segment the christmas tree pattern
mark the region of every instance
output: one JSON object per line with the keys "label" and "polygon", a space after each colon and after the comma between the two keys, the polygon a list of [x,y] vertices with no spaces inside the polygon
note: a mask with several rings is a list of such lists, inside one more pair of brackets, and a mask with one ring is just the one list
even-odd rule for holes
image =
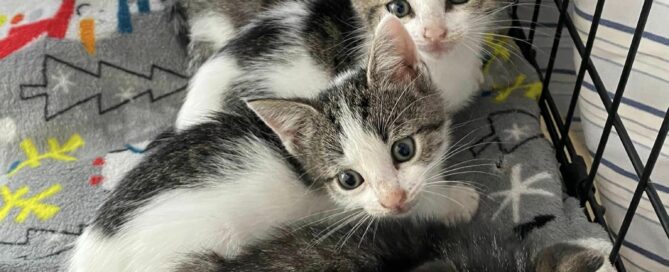
{"label": "christmas tree pattern", "polygon": [[[504,110],[490,113],[487,118],[487,126],[484,127],[488,132],[479,139],[470,145],[469,150],[474,157],[477,157],[491,146],[497,146],[499,150],[503,154],[508,154],[512,153],[517,149],[526,144],[534,140],[543,138],[543,134],[535,131],[526,125],[521,126],[517,124],[538,124],[538,117],[531,113],[520,109],[513,109],[511,110]],[[517,122],[509,126],[505,120],[517,120]]]}
{"label": "christmas tree pattern", "polygon": [[74,232],[63,231],[41,228],[31,228],[27,229],[24,235],[20,240],[14,241],[0,241],[0,251],[12,253],[14,259],[21,260],[37,260],[44,259],[62,254],[72,248],[72,243],[82,232],[84,225],[80,225],[78,231]]}
{"label": "christmas tree pattern", "polygon": [[44,119],[49,121],[75,108],[92,101],[101,115],[119,108],[144,96],[148,96],[151,103],[156,102],[186,89],[188,77],[168,69],[152,64],[149,75],[127,69],[105,61],[99,61],[96,71],[90,71],[52,56],[46,54],[42,66],[42,82],[37,84],[24,84],[20,85],[22,100],[30,100],[40,98],[44,100]]}

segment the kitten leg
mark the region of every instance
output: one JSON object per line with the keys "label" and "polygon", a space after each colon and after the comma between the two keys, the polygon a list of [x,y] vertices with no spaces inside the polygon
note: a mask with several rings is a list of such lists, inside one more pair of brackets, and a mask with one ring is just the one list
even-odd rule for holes
{"label": "kitten leg", "polygon": [[467,186],[461,186],[460,185],[450,188],[444,188],[453,200],[446,200],[446,204],[453,208],[449,209],[445,209],[446,213],[444,217],[446,224],[455,224],[461,222],[469,222],[477,211],[479,206],[480,195],[474,188]]}

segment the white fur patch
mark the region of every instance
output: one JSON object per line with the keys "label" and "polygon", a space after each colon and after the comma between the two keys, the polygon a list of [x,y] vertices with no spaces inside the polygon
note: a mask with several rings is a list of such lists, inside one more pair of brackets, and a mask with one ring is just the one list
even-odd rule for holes
{"label": "white fur patch", "polygon": [[199,14],[190,20],[190,38],[194,41],[198,41],[207,42],[212,44],[212,49],[216,50],[221,48],[233,37],[236,32],[234,25],[225,15],[214,12],[206,12],[202,14]]}
{"label": "white fur patch", "polygon": [[458,224],[457,223],[470,221],[478,209],[479,205],[480,195],[474,188],[461,185],[454,185],[448,187],[442,186],[430,188],[431,193],[422,192],[420,195],[420,201],[414,209],[412,216],[418,219],[424,218],[441,220],[448,225]]}
{"label": "white fur patch", "polygon": [[332,85],[330,86],[336,86],[344,84],[349,81],[350,81],[352,77],[356,74],[356,71],[352,69],[351,70],[347,70],[338,74],[332,81]]}
{"label": "white fur patch", "polygon": [[[397,182],[396,171],[393,164],[393,161],[390,155],[389,148],[378,135],[369,132],[362,128],[360,121],[353,117],[350,112],[344,111],[344,117],[341,122],[342,126],[342,134],[341,140],[345,158],[344,159],[346,165],[353,166],[371,182]],[[348,106],[342,103],[341,108],[345,110]]]}
{"label": "white fur patch", "polygon": [[338,203],[345,205],[350,208],[363,208],[372,214],[381,215],[386,211],[379,203],[379,195],[386,187],[398,187],[397,175],[397,171],[394,167],[392,159],[389,153],[389,148],[378,136],[367,131],[362,127],[359,121],[350,111],[345,103],[340,104],[342,111],[340,122],[342,125],[342,134],[339,139],[342,144],[344,156],[341,167],[346,168],[356,171],[361,174],[365,181],[360,187],[354,190],[341,192],[345,197],[342,199],[337,199]]}
{"label": "white fur patch", "polygon": [[286,25],[299,26],[302,24],[304,18],[308,16],[309,12],[306,7],[306,4],[295,1],[291,1],[282,3],[271,9],[270,11],[266,12],[264,17],[275,17],[284,19],[281,22]]}
{"label": "white fur patch", "polygon": [[257,239],[266,239],[271,233],[272,228],[332,207],[327,199],[308,190],[298,179],[294,173],[270,148],[264,147],[256,141],[249,141],[239,147],[252,165],[251,171],[240,171],[236,169],[225,169],[228,176],[223,180],[212,177],[206,179],[212,185],[197,189],[177,189],[162,194],[150,200],[118,233],[111,237],[104,237],[97,229],[89,227],[77,242],[69,271],[85,272],[100,271],[126,271],[130,272],[167,271],[185,254],[207,250],[213,250],[222,256],[231,257],[237,254],[241,247]]}
{"label": "white fur patch", "polygon": [[423,60],[429,68],[431,77],[434,84],[441,92],[447,111],[452,112],[456,112],[468,105],[471,100],[479,91],[480,83],[483,76],[481,68],[481,62],[479,56],[473,53],[472,50],[461,44],[454,47],[451,52],[439,59],[430,58],[429,56],[423,56]]}
{"label": "white fur patch", "polygon": [[175,127],[176,131],[182,131],[192,126],[206,121],[209,114],[222,109],[223,98],[231,82],[242,74],[240,69],[235,62],[234,58],[225,55],[221,55],[206,62],[197,72],[194,76],[189,85],[189,89],[184,102],[177,116]]}
{"label": "white fur patch", "polygon": [[295,58],[291,58],[286,64],[273,65],[263,70],[266,80],[266,84],[268,89],[273,91],[276,97],[293,98],[291,97],[312,98],[317,96],[319,92],[327,88],[331,78],[329,74],[325,72],[323,67],[315,62],[307,52],[300,48],[294,48],[297,53],[291,54]]}

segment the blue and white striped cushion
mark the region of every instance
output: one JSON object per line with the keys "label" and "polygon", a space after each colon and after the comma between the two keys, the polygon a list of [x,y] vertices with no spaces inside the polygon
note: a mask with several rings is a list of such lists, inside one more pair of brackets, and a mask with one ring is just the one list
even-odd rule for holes
{"label": "blue and white striped cushion", "polygon": [[[656,0],[653,7],[619,113],[642,159],[647,158],[666,110],[669,106],[669,0]],[[615,92],[642,5],[644,1],[608,0],[605,6],[592,57],[608,90]],[[628,271],[669,271],[669,241],[663,231],[648,199],[644,196],[622,250],[623,257]],[[597,176],[597,183],[601,200],[607,209],[606,219],[613,230],[618,230],[638,181],[631,164],[620,142],[617,134],[613,131]],[[576,131],[581,132],[589,153],[595,153],[607,115],[590,79],[587,75],[581,90]],[[564,113],[574,87],[575,71],[580,64],[580,57],[576,57],[569,36],[565,30],[557,60],[557,73],[551,83],[551,88]],[[543,64],[547,63],[558,15],[551,1],[544,1],[536,44],[539,51],[538,60]],[[669,207],[669,142],[666,142],[652,177],[667,208]],[[570,7],[573,18],[581,37],[585,42],[597,0],[575,0],[575,4]],[[531,6],[522,6],[524,20],[531,18]],[[535,1],[524,1],[531,4]]]}

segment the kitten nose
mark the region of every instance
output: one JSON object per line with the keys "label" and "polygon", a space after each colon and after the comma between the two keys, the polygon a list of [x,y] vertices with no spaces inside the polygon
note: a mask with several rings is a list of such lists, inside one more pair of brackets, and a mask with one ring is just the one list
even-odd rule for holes
{"label": "kitten nose", "polygon": [[389,209],[398,210],[402,210],[405,202],[407,198],[407,194],[405,190],[401,189],[395,189],[387,194],[385,197],[380,199],[380,203],[382,207]]}
{"label": "kitten nose", "polygon": [[426,27],[424,31],[424,38],[429,41],[432,42],[439,42],[445,39],[447,35],[447,29],[443,27],[436,26],[432,26],[430,27]]}

